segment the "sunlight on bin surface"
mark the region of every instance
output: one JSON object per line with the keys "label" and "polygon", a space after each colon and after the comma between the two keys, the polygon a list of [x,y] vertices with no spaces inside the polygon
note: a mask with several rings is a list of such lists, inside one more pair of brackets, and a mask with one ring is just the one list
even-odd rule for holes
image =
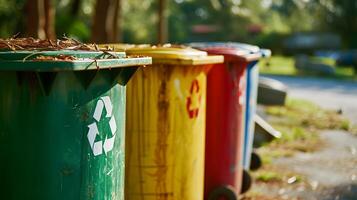
{"label": "sunlight on bin surface", "polygon": [[246,75],[250,63],[255,62],[262,56],[256,53],[254,54],[244,49],[237,49],[233,47],[229,47],[226,43],[192,43],[192,45],[206,51],[210,54],[219,54],[225,56],[225,64],[216,64],[208,74],[207,109],[207,123],[205,170],[205,193],[206,199],[216,199],[223,196],[227,198],[234,195],[237,199],[240,192],[244,192],[250,187],[250,183],[242,186],[243,159],[244,141],[244,125],[246,105],[247,80]]}
{"label": "sunlight on bin surface", "polygon": [[[254,116],[256,112],[257,99],[258,85],[259,72],[259,68],[257,64],[259,60],[248,63],[247,80],[246,106],[245,125],[244,147],[243,154],[243,163],[244,169],[249,170],[250,166],[251,157],[253,150],[254,128]],[[261,58],[269,58],[272,54],[269,49],[262,49],[257,46],[242,43],[234,42],[212,42],[210,43],[192,43],[192,46],[199,47],[210,47],[219,46],[233,48],[237,50],[249,51],[252,54],[259,54]]]}
{"label": "sunlight on bin surface", "polygon": [[[150,64],[152,58],[125,58],[125,53],[113,53],[74,51],[15,51],[11,52],[1,51],[0,57],[0,158],[2,163],[0,167],[0,179],[3,183],[1,197],[5,199],[70,200],[86,199],[101,200],[124,200],[124,160],[125,106],[126,84],[139,65]],[[70,56],[72,60],[61,60],[56,57]]]}
{"label": "sunlight on bin surface", "polygon": [[[206,74],[213,63],[223,63],[223,56],[207,56],[208,53],[188,48],[152,47],[134,47],[126,49],[128,55],[134,54],[152,56],[154,65],[149,68],[140,69],[128,85],[127,112],[126,167],[126,198],[130,200],[135,199],[143,199],[147,200],[156,199],[194,200],[203,199],[203,181],[206,99]],[[120,50],[124,46],[115,46]]]}

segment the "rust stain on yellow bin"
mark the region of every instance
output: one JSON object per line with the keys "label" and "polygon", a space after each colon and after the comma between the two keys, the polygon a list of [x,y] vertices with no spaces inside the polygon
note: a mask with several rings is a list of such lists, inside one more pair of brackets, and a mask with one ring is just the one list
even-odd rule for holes
{"label": "rust stain on yellow bin", "polygon": [[153,66],[139,69],[127,86],[126,156],[126,168],[125,195],[127,200],[203,200],[204,170],[205,119],[206,105],[206,75],[212,64],[223,62],[223,56],[209,56],[204,52],[191,49],[154,47],[138,48],[133,47],[126,50],[127,54],[133,54],[153,56]]}

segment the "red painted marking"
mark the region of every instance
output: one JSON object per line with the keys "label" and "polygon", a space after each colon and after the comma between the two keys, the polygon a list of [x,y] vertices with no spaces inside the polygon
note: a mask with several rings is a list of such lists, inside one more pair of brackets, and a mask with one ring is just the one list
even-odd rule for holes
{"label": "red painted marking", "polygon": [[[201,100],[200,88],[199,83],[197,79],[194,79],[191,85],[190,91],[190,95],[191,96],[187,97],[186,106],[187,111],[189,115],[189,118],[194,119],[192,118],[197,118],[199,113],[199,107]],[[193,108],[191,108],[191,106],[193,102],[193,98],[197,98],[199,104],[197,107]]]}

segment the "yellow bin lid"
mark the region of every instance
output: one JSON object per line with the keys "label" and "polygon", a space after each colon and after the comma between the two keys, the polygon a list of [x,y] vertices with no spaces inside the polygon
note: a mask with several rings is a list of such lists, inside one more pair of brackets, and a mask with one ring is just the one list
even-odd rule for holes
{"label": "yellow bin lid", "polygon": [[153,58],[153,64],[159,64],[182,65],[200,65],[209,64],[224,63],[224,57],[219,55],[209,56],[207,52],[194,49],[189,47],[165,45],[163,46],[138,45],[122,44],[104,44],[100,47],[107,47],[115,51],[125,51],[127,55],[131,55],[148,56]]}

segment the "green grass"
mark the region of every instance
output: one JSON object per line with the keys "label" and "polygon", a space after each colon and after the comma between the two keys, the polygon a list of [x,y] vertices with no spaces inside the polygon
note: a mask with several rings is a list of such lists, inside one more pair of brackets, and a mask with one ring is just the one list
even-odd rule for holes
{"label": "green grass", "polygon": [[[350,124],[348,120],[344,118],[336,111],[323,109],[316,105],[308,101],[295,99],[288,99],[286,105],[287,106],[273,106],[267,107],[266,112],[269,115],[277,117],[271,123],[278,125],[276,126],[286,127],[292,130],[291,128],[299,129],[300,128],[314,130],[333,129],[350,130]],[[301,132],[300,130],[296,132]]]}
{"label": "green grass", "polygon": [[295,99],[288,99],[285,106],[270,106],[266,107],[265,112],[269,116],[268,121],[273,127],[282,133],[282,137],[264,146],[259,149],[259,154],[262,155],[262,160],[264,164],[269,164],[274,158],[283,157],[289,157],[293,155],[297,152],[312,152],[323,146],[323,141],[320,141],[318,133],[322,130],[330,129],[345,130],[351,131],[354,127],[351,127],[350,122],[335,111],[327,110],[323,109],[316,105],[308,101]]}
{"label": "green grass", "polygon": [[293,173],[289,170],[277,170],[275,166],[264,166],[264,167],[257,171],[253,172],[252,173],[256,181],[261,182],[273,182],[277,183],[282,182],[286,183],[287,182],[291,182],[288,184],[295,184],[304,181],[305,178],[295,173]]}
{"label": "green grass", "polygon": [[336,68],[336,73],[335,77],[339,79],[353,80],[357,80],[357,75],[356,75],[354,70],[353,67],[336,67],[335,70]]}
{"label": "green grass", "polygon": [[284,75],[297,75],[297,72],[294,66],[294,60],[292,57],[276,56],[272,56],[270,59],[264,60],[261,62],[260,63],[260,72],[263,74]]}
{"label": "green grass", "polygon": [[282,178],[281,174],[278,173],[273,171],[260,170],[255,176],[255,177],[257,181],[267,182],[276,181],[282,181]]}
{"label": "green grass", "polygon": [[332,66],[335,66],[335,62],[336,63],[334,59],[329,58],[317,57],[311,57],[311,60],[315,62],[321,63]]}
{"label": "green grass", "polygon": [[[302,72],[295,69],[294,64],[295,62],[293,57],[276,55],[269,58],[271,59],[264,60],[259,64],[260,68],[260,72],[263,74],[272,75],[298,76],[304,76],[321,77],[333,79],[352,80],[357,80],[357,76],[354,71],[353,67],[335,67],[335,68],[336,72],[334,75],[325,75],[308,73],[308,74]],[[333,66],[335,66],[335,62],[333,59],[326,58],[312,57],[311,59],[315,61],[327,64]]]}

